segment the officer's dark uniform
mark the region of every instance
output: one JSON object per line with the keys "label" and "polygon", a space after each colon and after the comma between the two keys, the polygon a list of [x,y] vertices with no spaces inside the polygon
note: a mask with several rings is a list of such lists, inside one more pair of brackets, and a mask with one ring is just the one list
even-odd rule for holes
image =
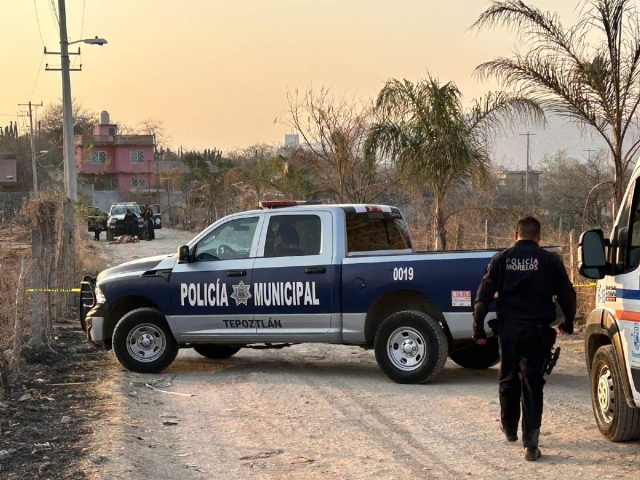
{"label": "officer's dark uniform", "polygon": [[143,217],[145,221],[145,225],[147,229],[147,240],[155,240],[154,221],[153,210],[149,207],[147,207],[144,212],[144,216]]}
{"label": "officer's dark uniform", "polygon": [[128,210],[124,217],[125,228],[126,230],[126,234],[132,236],[137,236],[137,217],[134,213]]}
{"label": "officer's dark uniform", "polygon": [[497,291],[497,308],[499,341],[501,350],[500,387],[501,420],[504,433],[515,442],[520,415],[520,402],[522,397],[523,425],[523,443],[525,447],[537,448],[543,409],[544,369],[557,333],[550,325],[556,317],[556,309],[553,299],[554,294],[566,318],[559,327],[565,332],[572,333],[576,307],[576,294],[561,260],[557,255],[541,249],[535,241],[519,240],[513,247],[494,256],[482,281],[476,298],[474,316],[474,339],[486,338],[484,319]]}

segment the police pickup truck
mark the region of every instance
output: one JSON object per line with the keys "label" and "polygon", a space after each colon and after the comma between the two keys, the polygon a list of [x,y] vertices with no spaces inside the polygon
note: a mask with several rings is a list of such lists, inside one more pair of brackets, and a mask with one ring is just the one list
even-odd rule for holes
{"label": "police pickup truck", "polygon": [[591,230],[583,233],[580,239],[580,272],[585,277],[598,280],[596,290],[595,308],[587,317],[585,333],[585,351],[587,367],[590,373],[592,406],[597,426],[602,434],[612,442],[640,439],[640,159],[634,170],[609,238],[605,239],[602,230]]}
{"label": "police pickup truck", "polygon": [[159,372],[171,364],[180,348],[191,348],[207,358],[229,358],[242,348],[276,348],[305,342],[354,345],[374,349],[377,362],[385,374],[398,383],[417,383],[429,380],[443,369],[448,356],[463,368],[486,369],[500,361],[497,342],[494,336],[482,347],[471,342],[474,295],[494,251],[473,251],[414,253],[407,227],[399,210],[390,206],[341,205],[299,205],[294,202],[264,202],[263,209],[228,216],[207,228],[175,254],[135,260],[103,271],[95,280],[87,277],[83,283],[82,317],[90,342],[113,350],[123,366],[135,372]]}

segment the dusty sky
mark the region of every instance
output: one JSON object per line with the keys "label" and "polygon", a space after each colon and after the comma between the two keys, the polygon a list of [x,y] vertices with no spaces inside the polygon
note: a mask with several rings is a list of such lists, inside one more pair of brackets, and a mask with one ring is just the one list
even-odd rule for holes
{"label": "dusty sky", "polygon": [[[429,72],[443,80],[455,80],[469,100],[494,86],[479,84],[470,77],[475,66],[485,60],[514,50],[513,35],[507,31],[472,33],[466,31],[489,2],[482,0],[124,0],[87,0],[83,23],[83,0],[67,0],[69,38],[74,40],[98,35],[110,41],[105,47],[82,46],[83,71],[72,73],[72,96],[92,111],[109,110],[112,120],[132,124],[149,117],[162,119],[174,146],[228,149],[260,142],[281,142],[288,128],[273,123],[276,116],[287,108],[286,91],[314,86],[329,86],[336,92],[367,98],[375,96],[383,81],[391,77],[417,79]],[[43,41],[40,37],[33,0],[0,0],[0,126],[14,120],[19,104],[29,101],[49,103],[61,98],[60,72],[44,72],[45,63],[59,66],[59,58],[52,54],[43,61],[36,84],[44,43],[50,51],[59,51],[59,39],[51,5],[58,0],[36,0]],[[556,10],[567,25],[574,21],[576,0],[532,0],[537,7]]]}

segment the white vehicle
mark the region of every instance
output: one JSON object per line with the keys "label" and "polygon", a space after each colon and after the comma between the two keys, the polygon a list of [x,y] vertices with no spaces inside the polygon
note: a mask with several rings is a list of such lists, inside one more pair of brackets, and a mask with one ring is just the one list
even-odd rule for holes
{"label": "white vehicle", "polygon": [[596,306],[587,319],[585,334],[585,356],[590,376],[592,405],[597,425],[602,434],[611,441],[626,441],[640,438],[640,160],[635,168],[609,239],[605,239],[602,230],[591,230],[583,233],[580,240],[580,273],[585,277],[598,280],[596,294]]}

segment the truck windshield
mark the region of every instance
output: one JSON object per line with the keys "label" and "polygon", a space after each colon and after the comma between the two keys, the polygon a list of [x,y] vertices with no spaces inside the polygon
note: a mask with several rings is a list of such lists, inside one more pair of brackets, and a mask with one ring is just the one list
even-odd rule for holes
{"label": "truck windshield", "polygon": [[374,212],[365,213],[347,213],[346,219],[347,239],[347,245],[348,253],[391,250],[403,250],[412,249],[409,233],[405,223],[400,214],[396,213]]}
{"label": "truck windshield", "polygon": [[125,205],[123,206],[113,206],[111,209],[111,215],[113,216],[118,215],[122,215],[126,214],[126,210],[128,209],[132,211],[132,213],[133,213],[139,216],[141,212],[139,207],[136,205]]}

